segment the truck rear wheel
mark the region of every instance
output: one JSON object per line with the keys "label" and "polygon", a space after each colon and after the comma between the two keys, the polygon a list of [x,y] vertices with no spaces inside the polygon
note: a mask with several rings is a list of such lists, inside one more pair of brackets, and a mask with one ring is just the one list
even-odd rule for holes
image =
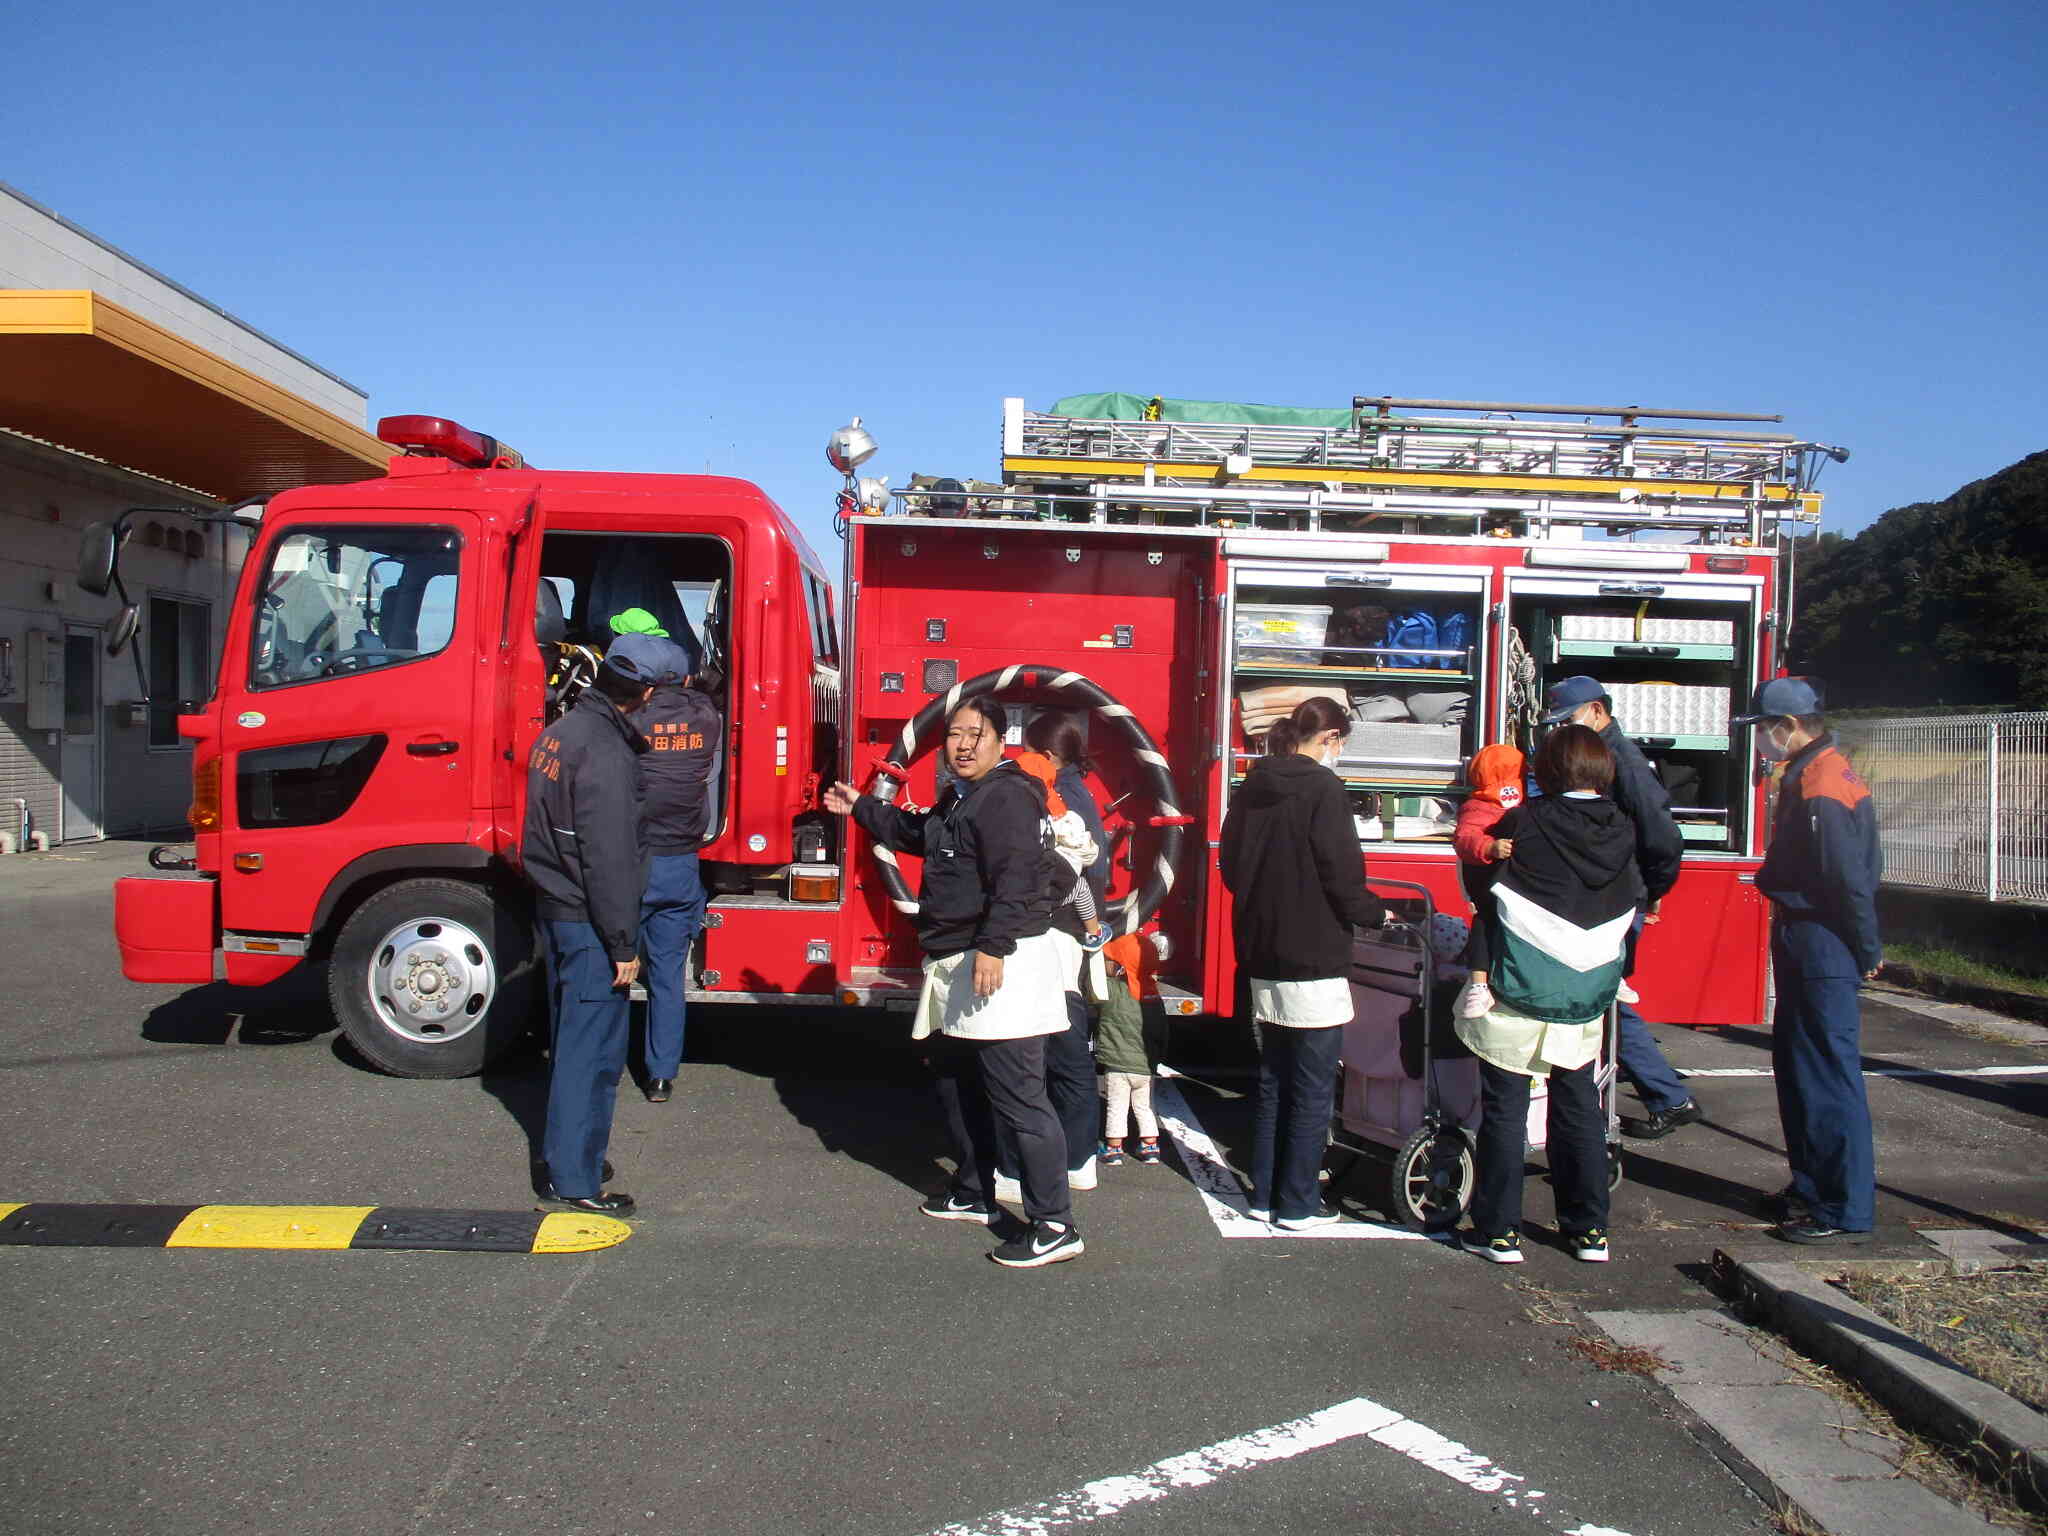
{"label": "truck rear wheel", "polygon": [[329,1001],[346,1037],[371,1063],[395,1076],[452,1079],[473,1074],[514,1046],[524,1035],[540,992],[532,922],[523,909],[498,899],[486,887],[453,880],[424,878],[401,881],[373,895],[349,917],[337,938],[328,965]]}

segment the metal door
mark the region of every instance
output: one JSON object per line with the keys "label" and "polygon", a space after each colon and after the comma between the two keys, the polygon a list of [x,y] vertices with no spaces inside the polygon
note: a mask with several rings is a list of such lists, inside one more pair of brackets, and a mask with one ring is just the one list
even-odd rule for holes
{"label": "metal door", "polygon": [[66,843],[103,838],[99,631],[91,626],[67,625],[64,640],[63,723],[60,761],[61,815],[58,840]]}

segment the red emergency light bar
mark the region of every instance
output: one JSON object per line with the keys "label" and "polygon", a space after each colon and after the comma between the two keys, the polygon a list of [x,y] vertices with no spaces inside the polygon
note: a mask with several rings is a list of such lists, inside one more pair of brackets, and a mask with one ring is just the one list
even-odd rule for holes
{"label": "red emergency light bar", "polygon": [[413,453],[445,458],[465,468],[524,468],[524,457],[512,448],[487,435],[476,433],[448,419],[419,415],[382,417],[377,425],[377,438]]}

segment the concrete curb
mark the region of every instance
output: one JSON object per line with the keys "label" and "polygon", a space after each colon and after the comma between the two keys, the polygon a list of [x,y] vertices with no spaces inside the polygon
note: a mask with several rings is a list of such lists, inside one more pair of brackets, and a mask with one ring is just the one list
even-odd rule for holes
{"label": "concrete curb", "polygon": [[1827,1282],[1824,1265],[1737,1262],[1718,1250],[1713,1259],[1715,1274],[1726,1281],[1735,1300],[1811,1356],[1850,1376],[1905,1424],[1963,1455],[1990,1481],[2030,1508],[2048,1511],[2048,1418],[1947,1362]]}

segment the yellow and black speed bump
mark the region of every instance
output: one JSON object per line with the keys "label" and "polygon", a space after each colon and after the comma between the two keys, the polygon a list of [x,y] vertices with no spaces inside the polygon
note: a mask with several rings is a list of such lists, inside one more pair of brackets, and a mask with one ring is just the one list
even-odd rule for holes
{"label": "yellow and black speed bump", "polygon": [[623,1221],[593,1214],[456,1210],[379,1206],[286,1206],[0,1203],[0,1245],[69,1247],[116,1246],[314,1250],[389,1249],[548,1254],[584,1252],[613,1247],[629,1238],[632,1228]]}

